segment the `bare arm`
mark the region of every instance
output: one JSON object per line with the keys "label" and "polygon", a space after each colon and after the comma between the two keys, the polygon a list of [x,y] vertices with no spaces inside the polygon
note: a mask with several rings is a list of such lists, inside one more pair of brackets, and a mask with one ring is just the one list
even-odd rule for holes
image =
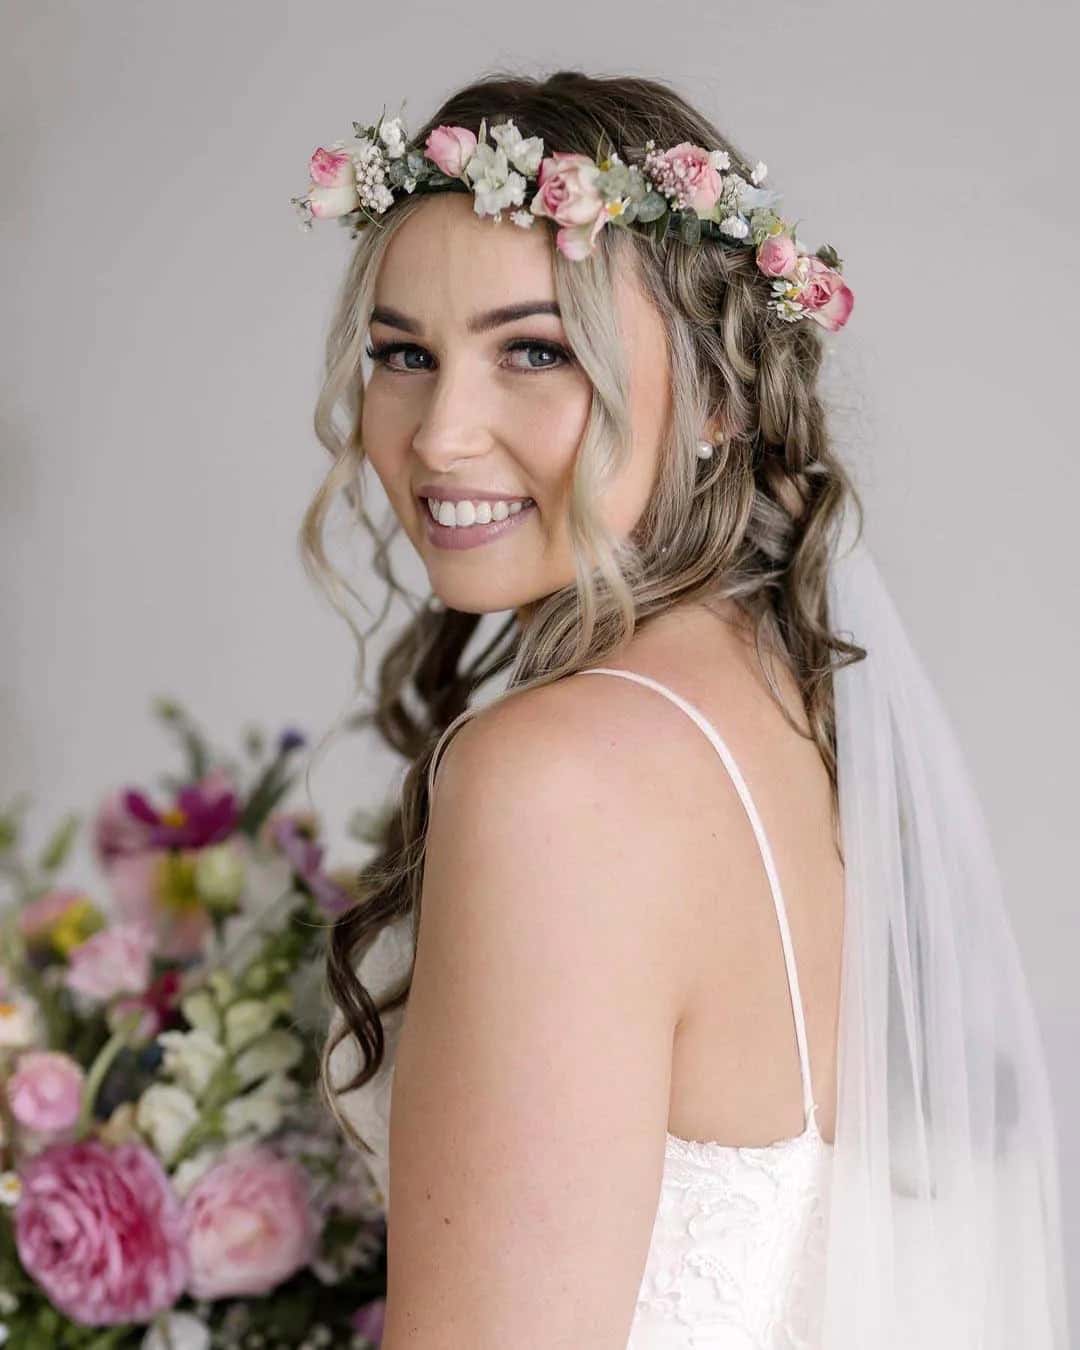
{"label": "bare arm", "polygon": [[672,954],[670,853],[640,842],[659,814],[654,790],[629,741],[598,730],[597,697],[571,700],[555,689],[521,695],[462,728],[444,753],[433,804],[413,986],[397,1053],[391,1126],[388,1294],[384,1350],[624,1350],[655,1216],[668,1112],[672,1040],[680,999],[678,963]]}

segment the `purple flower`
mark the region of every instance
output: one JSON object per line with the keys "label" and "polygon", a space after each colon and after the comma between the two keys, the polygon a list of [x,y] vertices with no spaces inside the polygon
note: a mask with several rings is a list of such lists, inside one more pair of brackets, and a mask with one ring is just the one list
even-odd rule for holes
{"label": "purple flower", "polygon": [[322,870],[323,847],[314,839],[310,826],[296,817],[283,812],[269,823],[268,832],[272,841],[284,854],[297,878],[308,891],[325,914],[332,916],[339,914],[351,906],[353,899],[346,890]]}
{"label": "purple flower", "polygon": [[128,790],[124,795],[125,806],[132,817],[149,827],[149,847],[154,848],[179,848],[196,849],[220,842],[229,837],[237,827],[239,816],[234,790],[215,785],[207,787],[205,783],[181,788],[173,805],[160,812],[152,806],[145,794],[136,790]]}
{"label": "purple flower", "polygon": [[384,1299],[377,1299],[360,1307],[353,1315],[350,1321],[352,1330],[368,1339],[377,1347],[381,1344],[384,1328],[386,1303]]}

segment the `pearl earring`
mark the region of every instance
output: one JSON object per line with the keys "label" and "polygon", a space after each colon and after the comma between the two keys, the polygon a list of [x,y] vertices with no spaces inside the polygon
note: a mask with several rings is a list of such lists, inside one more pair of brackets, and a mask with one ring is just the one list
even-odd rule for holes
{"label": "pearl earring", "polygon": [[714,445],[705,439],[698,443],[697,452],[698,458],[706,459],[711,458],[714,452]]}

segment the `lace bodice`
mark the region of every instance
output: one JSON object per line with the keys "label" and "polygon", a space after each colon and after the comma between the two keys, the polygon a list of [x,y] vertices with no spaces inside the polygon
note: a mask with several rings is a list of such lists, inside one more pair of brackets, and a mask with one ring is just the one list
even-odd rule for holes
{"label": "lace bodice", "polygon": [[[802,1134],[767,1145],[743,1147],[666,1135],[663,1172],[651,1239],[626,1350],[819,1350],[831,1145],[819,1135],[813,1098],[804,1015],[787,916],[772,853],[758,812],[730,750],[697,708],[654,679],[628,671],[594,666],[580,674],[612,674],[637,681],[668,697],[699,725],[722,759],[749,816],[769,878],[785,960],[799,1056],[806,1124]],[[394,1051],[405,1010],[385,1014],[386,1057],[380,1071],[367,1085],[342,1099],[342,1106],[361,1135],[377,1150],[368,1160],[385,1207],[389,1196],[388,1134]],[[411,959],[411,926],[405,917],[383,929],[357,969],[367,986],[379,991],[399,979]],[[332,1071],[336,1079],[352,1070],[339,1056],[355,1058],[355,1048],[347,1040],[336,1050]]]}

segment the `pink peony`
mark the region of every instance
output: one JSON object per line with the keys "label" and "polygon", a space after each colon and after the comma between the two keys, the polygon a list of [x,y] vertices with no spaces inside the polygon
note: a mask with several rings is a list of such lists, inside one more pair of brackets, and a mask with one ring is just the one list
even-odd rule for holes
{"label": "pink peony", "polygon": [[671,180],[677,187],[682,207],[702,214],[710,211],[716,204],[722,189],[721,175],[710,161],[709,151],[688,142],[683,142],[663,152],[661,157],[670,169]]}
{"label": "pink peony", "polygon": [[60,1134],[75,1124],[79,1115],[85,1076],[82,1067],[71,1057],[61,1052],[49,1051],[28,1051],[20,1056],[14,1072],[8,1080],[6,1090],[12,1114],[20,1126],[43,1135]]}
{"label": "pink peony", "polygon": [[854,296],[840,274],[815,256],[807,257],[807,278],[803,283],[797,298],[809,311],[808,316],[830,331],[836,331],[845,324],[853,308]]}
{"label": "pink peony", "polygon": [[96,1140],[51,1146],[21,1168],[21,1192],[14,1211],[15,1238],[21,1263],[61,1313],[80,1325],[97,1326],[147,1321],[174,1304],[185,1288],[188,1272],[182,1211],[160,1162],[142,1144],[125,1144],[111,1149]]}
{"label": "pink peony", "polygon": [[798,255],[796,246],[792,238],[786,232],[767,237],[759,246],[756,255],[756,262],[761,272],[770,277],[782,277],[788,274],[795,265]]}
{"label": "pink peony", "polygon": [[189,1231],[190,1293],[200,1299],[266,1294],[313,1259],[317,1234],[308,1178],[301,1165],[260,1145],[233,1147],[196,1182],[185,1198],[184,1209]]}
{"label": "pink peony", "polygon": [[144,923],[122,923],[99,932],[75,948],[71,955],[66,980],[68,988],[95,1000],[104,1002],[119,994],[142,994],[150,983],[152,972],[153,933]]}
{"label": "pink peony", "polygon": [[553,219],[560,227],[555,244],[565,256],[577,262],[591,253],[597,236],[610,217],[595,183],[599,170],[587,155],[566,153],[545,158],[541,164],[538,179],[538,189],[529,205],[533,214]]}
{"label": "pink peony", "polygon": [[460,177],[468,161],[476,150],[477,138],[473,132],[461,126],[440,125],[429,134],[425,143],[425,155],[434,162],[441,172],[450,177]]}

